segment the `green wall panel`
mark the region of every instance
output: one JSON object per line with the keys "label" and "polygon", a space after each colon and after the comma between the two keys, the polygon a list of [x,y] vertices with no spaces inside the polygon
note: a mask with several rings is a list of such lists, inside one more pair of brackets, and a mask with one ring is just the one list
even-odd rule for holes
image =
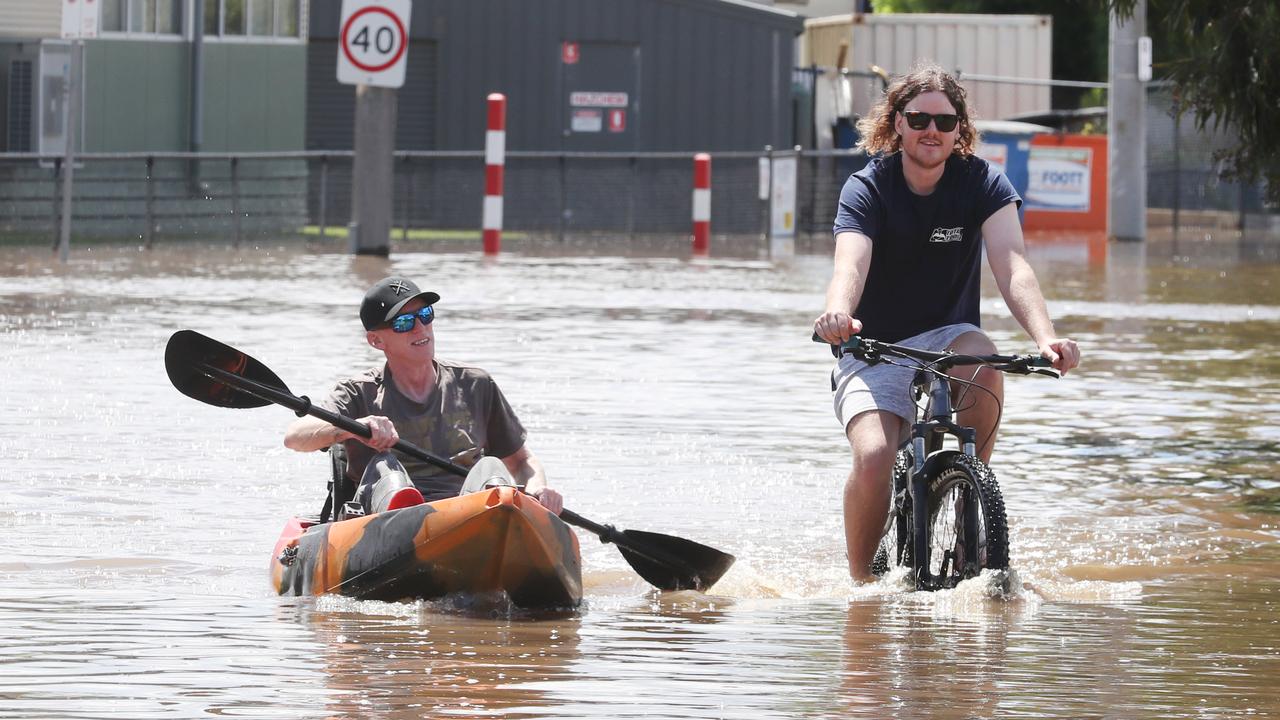
{"label": "green wall panel", "polygon": [[206,45],[205,146],[206,151],[287,151],[303,149],[305,132],[305,95],[306,47],[299,44],[259,44],[226,42]]}
{"label": "green wall panel", "polygon": [[186,149],[188,105],[188,46],[181,43],[167,43],[104,40],[87,43],[85,55],[85,146],[89,152],[178,151]]}
{"label": "green wall panel", "polygon": [[[86,151],[95,152],[184,151],[188,149],[189,82],[190,47],[188,43],[102,40],[86,44]],[[304,145],[306,54],[305,45],[237,42],[207,42],[205,46],[203,151],[209,152],[302,150]]]}

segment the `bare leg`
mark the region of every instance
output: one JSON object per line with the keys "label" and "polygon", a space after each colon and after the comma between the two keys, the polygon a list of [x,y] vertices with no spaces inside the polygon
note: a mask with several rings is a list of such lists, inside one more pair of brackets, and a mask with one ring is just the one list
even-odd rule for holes
{"label": "bare leg", "polygon": [[873,579],[870,567],[883,531],[888,512],[891,493],[891,473],[897,449],[903,429],[903,420],[890,412],[870,411],[858,415],[848,424],[847,433],[853,457],[853,466],[844,489],[843,504],[847,554],[850,574],[853,580],[861,582]]}
{"label": "bare leg", "polygon": [[[1003,402],[1003,373],[989,368],[981,368],[975,378],[973,366],[955,368],[949,372],[952,377],[974,381],[991,392],[990,393],[958,383],[952,382],[952,395],[960,425],[976,428],[977,455],[985,462],[989,462],[994,448],[999,423],[1000,407]],[[970,331],[956,339],[948,348],[958,353],[978,355],[994,354],[996,350],[992,342],[985,335]]]}

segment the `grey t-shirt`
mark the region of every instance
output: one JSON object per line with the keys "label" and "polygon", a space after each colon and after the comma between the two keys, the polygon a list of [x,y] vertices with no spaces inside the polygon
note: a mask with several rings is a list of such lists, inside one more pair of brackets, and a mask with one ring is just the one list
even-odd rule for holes
{"label": "grey t-shirt", "polygon": [[[413,401],[398,390],[386,365],[368,370],[338,384],[322,404],[333,411],[353,419],[374,415],[385,416],[392,421],[402,439],[444,459],[473,450],[502,459],[523,448],[526,432],[495,382],[485,370],[437,359],[437,385],[423,403]],[[457,495],[465,478],[412,457],[393,451],[428,501]],[[376,451],[358,440],[349,440],[344,443],[348,456],[348,476],[357,484],[367,464]]]}

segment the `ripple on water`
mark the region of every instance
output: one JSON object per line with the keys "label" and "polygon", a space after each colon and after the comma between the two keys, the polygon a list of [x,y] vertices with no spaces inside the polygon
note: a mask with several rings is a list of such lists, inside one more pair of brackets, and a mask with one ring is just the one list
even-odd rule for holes
{"label": "ripple on water", "polygon": [[[664,257],[519,255],[481,263],[473,253],[421,252],[374,260],[292,247],[221,249],[190,245],[96,251],[59,267],[43,253],[0,250],[0,359],[10,411],[0,416],[4,493],[0,493],[0,690],[7,714],[48,717],[482,717],[1209,717],[1280,714],[1273,690],[1279,525],[1272,511],[1280,436],[1269,419],[1280,406],[1280,361],[1270,351],[1280,317],[1273,267],[1206,271],[1134,261],[1123,247],[1096,262],[1031,251],[1059,328],[1082,341],[1086,363],[1064,380],[1011,378],[995,462],[1011,522],[1011,571],[1006,579],[985,575],[940,593],[909,593],[902,573],[859,587],[847,580],[840,507],[849,451],[829,406],[830,355],[807,339],[830,272],[830,257],[692,262]],[[295,392],[321,398],[338,377],[377,362],[353,314],[365,286],[392,272],[424,278],[443,296],[436,328],[443,354],[490,369],[525,422],[532,446],[574,509],[596,521],[686,537],[735,553],[739,561],[710,593],[657,594],[638,579],[615,549],[583,535],[585,603],[565,616],[529,617],[478,602],[363,603],[337,598],[276,598],[266,582],[266,558],[287,516],[318,511],[329,469],[326,456],[290,453],[279,442],[291,415],[278,407],[234,412],[193,403],[169,387],[162,363],[169,333],[188,326],[242,348],[277,372]],[[982,320],[1001,349],[1031,349],[1002,304],[988,297]]]}

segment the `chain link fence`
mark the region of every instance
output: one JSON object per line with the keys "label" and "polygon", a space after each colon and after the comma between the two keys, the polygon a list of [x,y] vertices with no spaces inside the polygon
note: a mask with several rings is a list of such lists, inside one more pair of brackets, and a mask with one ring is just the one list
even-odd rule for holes
{"label": "chain link fence", "polygon": [[1226,227],[1242,229],[1250,226],[1255,217],[1267,224],[1278,210],[1265,203],[1265,186],[1259,182],[1243,182],[1229,176],[1225,163],[1217,156],[1237,144],[1236,136],[1224,130],[1209,127],[1202,131],[1197,128],[1192,112],[1177,107],[1171,86],[1154,84],[1147,91],[1147,206],[1156,222],[1176,227]]}

